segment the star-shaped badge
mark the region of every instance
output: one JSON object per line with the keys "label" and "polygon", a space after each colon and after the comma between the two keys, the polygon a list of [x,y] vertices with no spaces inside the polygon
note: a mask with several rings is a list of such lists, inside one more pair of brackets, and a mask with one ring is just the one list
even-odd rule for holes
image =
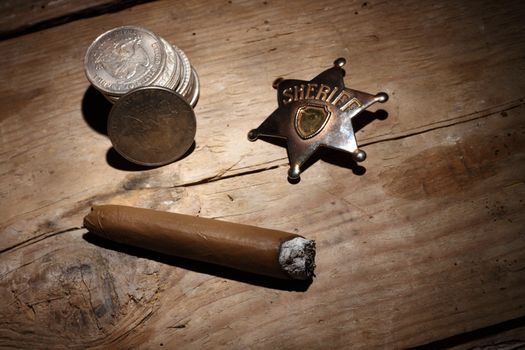
{"label": "star-shaped badge", "polygon": [[343,67],[347,61],[343,58],[339,58],[334,63],[334,67],[326,70],[310,81],[296,80],[277,80],[273,85],[278,91],[278,107],[258,128],[251,130],[248,134],[248,139],[253,142],[260,136],[276,137],[286,139],[290,168],[287,175],[292,179],[299,179],[301,167],[318,148],[322,146],[349,152],[357,163],[366,159],[366,153],[358,148],[351,119],[376,102],[385,103],[388,99],[388,95],[383,92],[374,95],[344,87],[344,72]]}

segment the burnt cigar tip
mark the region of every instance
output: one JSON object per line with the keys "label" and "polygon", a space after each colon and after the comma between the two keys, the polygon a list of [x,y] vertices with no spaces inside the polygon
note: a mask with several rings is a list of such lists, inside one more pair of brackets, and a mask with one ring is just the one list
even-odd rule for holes
{"label": "burnt cigar tip", "polygon": [[300,280],[309,280],[314,276],[315,264],[315,241],[306,239],[299,236],[300,237],[295,237],[282,243],[279,253],[279,263],[281,267],[290,278]]}

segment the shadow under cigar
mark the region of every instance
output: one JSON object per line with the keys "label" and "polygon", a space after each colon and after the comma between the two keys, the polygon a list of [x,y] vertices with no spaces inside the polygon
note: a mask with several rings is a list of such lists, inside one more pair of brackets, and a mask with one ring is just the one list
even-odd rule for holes
{"label": "shadow under cigar", "polygon": [[150,259],[165,264],[196,272],[203,273],[240,282],[267,288],[289,291],[304,292],[308,289],[313,280],[300,281],[302,280],[287,280],[274,278],[242,271],[214,264],[197,261],[173,256],[145,249],[127,245],[108,240],[89,232],[82,236],[86,241],[103,248],[112,250],[142,258]]}

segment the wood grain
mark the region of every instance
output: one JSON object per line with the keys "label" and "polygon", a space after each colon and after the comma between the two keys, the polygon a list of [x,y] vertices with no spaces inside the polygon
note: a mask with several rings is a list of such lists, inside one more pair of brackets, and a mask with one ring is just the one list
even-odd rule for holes
{"label": "wood grain", "polygon": [[[9,83],[0,87],[1,120],[0,125],[0,295],[5,301],[0,308],[0,347],[33,347],[182,348],[400,348],[424,344],[525,316],[524,180],[525,106],[524,11],[518,2],[496,4],[489,2],[439,3],[408,1],[401,5],[387,2],[305,2],[191,1],[180,3],[161,1],[140,5],[121,12],[80,20],[0,43],[3,53],[0,77]],[[161,168],[146,170],[130,166],[116,157],[103,130],[109,106],[89,85],[83,74],[82,58],[88,45],[102,31],[124,24],[143,25],[184,49],[201,76],[202,92],[196,111],[198,122],[195,150],[183,160]],[[209,217],[299,233],[318,242],[317,277],[311,286],[288,285],[206,265],[168,258],[95,240],[78,226],[92,203],[132,205]],[[346,85],[367,92],[386,91],[392,97],[381,112],[368,115],[356,137],[369,156],[362,169],[354,166],[348,154],[322,151],[295,186],[286,182],[287,161],[285,148],[261,141],[249,143],[245,135],[277,107],[271,82],[279,76],[309,80],[340,56],[348,58]]]}

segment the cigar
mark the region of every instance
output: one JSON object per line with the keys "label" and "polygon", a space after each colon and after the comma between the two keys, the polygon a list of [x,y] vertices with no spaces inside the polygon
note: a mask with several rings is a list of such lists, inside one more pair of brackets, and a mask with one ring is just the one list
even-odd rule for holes
{"label": "cigar", "polygon": [[281,231],[174,213],[116,205],[92,206],[90,213],[84,219],[84,226],[93,233],[107,239],[121,243],[175,256],[224,266],[253,273],[284,279],[310,280],[313,276],[315,265],[315,242],[298,235]]}

